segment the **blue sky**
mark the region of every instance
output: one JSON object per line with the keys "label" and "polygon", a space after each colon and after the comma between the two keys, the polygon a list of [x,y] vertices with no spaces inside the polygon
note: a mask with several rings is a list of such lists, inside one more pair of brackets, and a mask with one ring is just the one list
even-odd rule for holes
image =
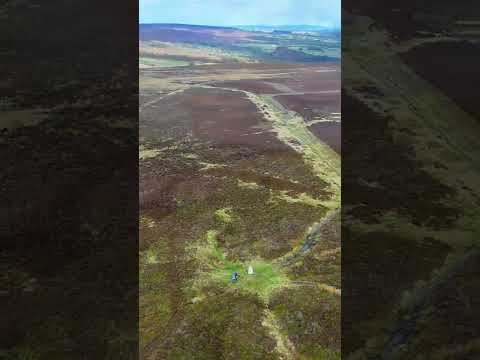
{"label": "blue sky", "polygon": [[340,0],[139,0],[140,10],[140,23],[177,23],[224,26],[235,25],[298,25],[302,24],[340,27]]}

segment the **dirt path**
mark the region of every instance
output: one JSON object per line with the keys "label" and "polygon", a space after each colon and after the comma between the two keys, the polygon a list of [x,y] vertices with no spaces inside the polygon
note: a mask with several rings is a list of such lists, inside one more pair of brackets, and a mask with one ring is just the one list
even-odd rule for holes
{"label": "dirt path", "polygon": [[322,142],[306,127],[304,119],[298,114],[285,108],[271,96],[256,95],[249,93],[248,95],[251,101],[256,104],[259,109],[263,113],[266,120],[272,123],[274,129],[277,133],[277,138],[295,150],[303,155],[305,162],[311,166],[316,176],[328,184],[330,190],[334,195],[332,199],[333,203],[331,207],[335,207],[339,205],[340,188],[340,156],[327,145]]}
{"label": "dirt path", "polygon": [[161,96],[151,100],[139,106],[139,112],[141,112],[146,108],[162,100],[167,97],[180,93],[186,90],[188,88],[186,87],[171,92],[166,94],[164,94]]}
{"label": "dirt path", "polygon": [[316,287],[326,291],[337,296],[341,296],[341,290],[333,286],[327,284],[308,281],[292,281],[291,284],[301,286],[307,286]]}
{"label": "dirt path", "polygon": [[329,231],[328,230],[332,223],[340,214],[340,209],[335,209],[328,212],[326,216],[318,223],[314,224],[310,229],[305,237],[303,244],[299,247],[290,253],[286,255],[279,261],[282,266],[288,266],[293,264],[299,260],[307,254],[322,239],[322,235]]}
{"label": "dirt path", "polygon": [[295,355],[295,347],[288,337],[283,334],[280,329],[280,326],[275,316],[269,309],[265,309],[264,314],[264,318],[262,324],[269,332],[272,337],[276,342],[276,348],[280,356],[280,360],[292,360],[296,359]]}
{"label": "dirt path", "polygon": [[271,97],[280,96],[295,96],[300,95],[298,96],[304,95],[308,95],[313,94],[311,95],[320,94],[332,94],[339,93],[342,91],[340,90],[324,90],[322,91],[308,91],[302,92],[292,91],[288,92],[280,93],[262,94],[262,96],[267,96]]}

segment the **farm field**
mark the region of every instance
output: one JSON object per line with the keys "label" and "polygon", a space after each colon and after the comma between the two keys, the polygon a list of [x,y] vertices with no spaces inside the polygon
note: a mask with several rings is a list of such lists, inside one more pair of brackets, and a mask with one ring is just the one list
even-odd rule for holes
{"label": "farm field", "polygon": [[[150,56],[157,60],[189,61],[187,66],[141,66],[140,71],[140,310],[141,358],[149,359],[340,359],[340,242],[339,219],[340,193],[340,69],[338,61],[314,61],[303,55],[292,62],[291,55],[259,55],[256,51],[242,50],[252,38],[261,37],[262,49],[268,49],[267,42],[295,42],[295,34],[287,37],[249,31],[206,28],[183,29],[179,40],[177,29],[166,26],[146,26],[141,32],[141,40],[148,43]],[[236,271],[241,277],[232,283],[231,276]],[[321,124],[330,124],[328,130],[322,131]],[[253,268],[254,274],[246,274],[249,266]],[[157,41],[173,43],[167,47]]]}

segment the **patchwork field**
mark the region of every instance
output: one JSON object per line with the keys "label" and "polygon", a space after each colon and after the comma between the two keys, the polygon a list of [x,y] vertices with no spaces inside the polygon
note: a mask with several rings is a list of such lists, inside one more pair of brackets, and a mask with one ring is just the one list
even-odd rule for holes
{"label": "patchwork field", "polygon": [[[227,55],[219,63],[176,67],[151,66],[140,70],[141,91],[140,98],[140,285],[141,358],[146,359],[340,359],[340,244],[339,221],[340,189],[340,160],[337,146],[340,138],[339,87],[340,69],[338,63],[264,63],[257,61],[233,62]],[[312,130],[320,118],[322,123],[336,125],[328,131]],[[241,276],[235,283],[230,278],[235,271]],[[254,274],[246,274],[249,266],[253,266]],[[230,41],[223,33],[215,36]],[[245,38],[239,33],[235,32],[235,38]],[[204,62],[212,60],[209,53]]]}

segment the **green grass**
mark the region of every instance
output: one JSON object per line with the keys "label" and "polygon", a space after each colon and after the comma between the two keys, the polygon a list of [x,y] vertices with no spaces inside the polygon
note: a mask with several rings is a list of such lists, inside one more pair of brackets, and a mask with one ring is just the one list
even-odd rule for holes
{"label": "green grass", "polygon": [[161,152],[160,150],[154,149],[140,149],[139,152],[139,160],[145,160],[150,158],[154,158],[160,154]]}
{"label": "green grass", "polygon": [[224,223],[232,223],[231,208],[224,208],[216,211],[215,214],[218,219]]}
{"label": "green grass", "polygon": [[152,66],[159,67],[171,67],[188,66],[189,64],[188,62],[179,60],[167,59],[163,59],[144,57],[140,57],[139,60],[140,65]]}
{"label": "green grass", "polygon": [[[243,262],[232,262],[226,261],[219,267],[214,270],[211,274],[211,278],[216,281],[222,282],[232,288],[258,295],[262,299],[267,300],[274,291],[286,286],[289,284],[289,280],[281,268],[273,263],[260,259]],[[231,274],[236,271],[240,274],[240,278],[234,283],[231,282]],[[250,264],[254,270],[254,275],[247,275],[247,269]]]}
{"label": "green grass", "polygon": [[[222,284],[233,290],[235,289],[256,295],[267,302],[270,296],[274,291],[286,286],[289,284],[289,280],[283,269],[274,263],[260,258],[257,258],[245,261],[236,261],[228,260],[226,255],[217,243],[217,237],[219,233],[217,230],[209,230],[201,244],[196,245],[196,258],[201,264],[203,269],[194,286],[197,290],[201,290],[202,286],[212,282]],[[231,280],[231,276],[233,272],[238,272],[241,276],[234,284]],[[247,269],[250,264],[254,270],[254,274],[250,275],[247,274]]]}

